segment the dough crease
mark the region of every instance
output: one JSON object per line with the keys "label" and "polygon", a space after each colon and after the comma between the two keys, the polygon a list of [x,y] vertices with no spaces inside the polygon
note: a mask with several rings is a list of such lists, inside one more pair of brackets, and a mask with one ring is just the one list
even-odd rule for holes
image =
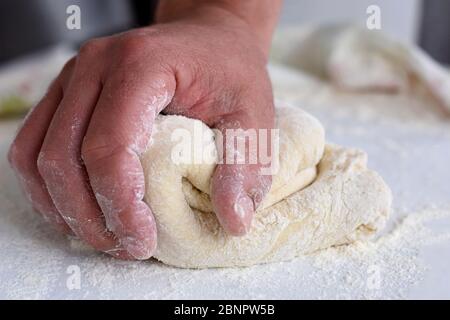
{"label": "dough crease", "polygon": [[[145,174],[146,184],[145,202],[149,203],[156,219],[158,231],[158,246],[154,257],[166,264],[186,268],[249,266],[256,264],[287,260],[332,246],[347,244],[359,240],[368,239],[382,229],[389,215],[392,193],[381,177],[375,172],[367,168],[367,155],[362,151],[325,143],[324,129],[317,120],[299,108],[279,107],[276,111],[276,126],[279,130],[279,168],[274,176],[271,189],[256,213],[249,233],[242,237],[233,237],[226,234],[220,226],[213,212],[210,200],[210,180],[217,162],[217,157],[213,131],[200,121],[178,116],[158,116],[153,131],[151,144],[141,159]],[[193,163],[176,163],[173,159],[173,153],[182,143],[186,144],[182,150],[191,150],[192,157],[202,151],[202,161]],[[194,135],[200,127],[203,135],[200,151],[198,142],[174,140],[174,132],[181,129]],[[208,153],[203,150],[214,150]]]}

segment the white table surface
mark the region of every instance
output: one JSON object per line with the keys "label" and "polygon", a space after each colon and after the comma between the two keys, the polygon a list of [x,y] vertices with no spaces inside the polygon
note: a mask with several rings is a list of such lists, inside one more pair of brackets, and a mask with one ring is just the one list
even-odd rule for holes
{"label": "white table surface", "polygon": [[[344,258],[329,256],[300,258],[290,262],[235,269],[185,270],[168,267],[154,261],[135,262],[121,261],[77,247],[77,243],[58,235],[30,210],[20,193],[5,159],[6,151],[17,125],[17,121],[0,121],[0,258],[0,298],[46,299],[96,298],[201,299],[261,298],[265,299],[330,298],[450,298],[450,236],[450,169],[450,128],[447,122],[436,121],[429,111],[422,116],[409,117],[408,104],[399,104],[398,108],[404,108],[403,113],[393,112],[377,107],[379,97],[359,96],[354,103],[351,97],[331,102],[326,99],[307,97],[312,92],[297,92],[305,80],[290,70],[273,66],[271,72],[277,96],[306,108],[324,123],[329,141],[366,150],[369,155],[369,165],[383,176],[392,189],[394,198],[391,222],[385,233],[392,238],[388,248],[373,252],[371,259],[381,266],[381,284],[374,290],[363,285],[369,277],[366,273],[371,264],[360,258]],[[414,236],[409,235],[408,241],[397,241],[395,232],[403,217],[434,209],[441,213],[441,218],[424,218],[429,232],[428,243],[415,243]],[[70,281],[79,269],[80,288],[70,287]],[[417,225],[418,232],[422,232],[425,226]],[[396,99],[389,108],[396,108]],[[353,107],[344,106],[347,101]]]}

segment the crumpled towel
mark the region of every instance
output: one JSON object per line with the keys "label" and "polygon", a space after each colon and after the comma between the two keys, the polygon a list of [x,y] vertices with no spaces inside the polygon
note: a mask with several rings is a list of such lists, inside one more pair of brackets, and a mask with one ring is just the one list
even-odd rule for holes
{"label": "crumpled towel", "polygon": [[293,28],[282,31],[275,36],[272,53],[273,60],[308,73],[331,83],[342,90],[360,92],[369,91],[395,93],[407,90],[412,91],[416,88],[425,89],[432,99],[436,101],[443,110],[450,114],[450,72],[443,66],[436,62],[422,50],[414,45],[400,42],[379,31],[370,30],[348,25],[331,25],[306,28]]}

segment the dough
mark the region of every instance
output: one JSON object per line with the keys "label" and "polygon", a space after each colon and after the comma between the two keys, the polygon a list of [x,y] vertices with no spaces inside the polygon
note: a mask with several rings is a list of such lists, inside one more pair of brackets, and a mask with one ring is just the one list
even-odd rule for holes
{"label": "dough", "polygon": [[[159,116],[154,127],[151,144],[141,160],[145,172],[146,184],[145,200],[151,207],[157,221],[158,237],[158,246],[154,257],[164,263],[180,267],[193,268],[247,266],[255,264],[286,260],[332,246],[346,244],[373,235],[384,226],[389,213],[391,198],[390,190],[377,173],[367,169],[367,155],[358,150],[325,144],[324,130],[318,121],[299,108],[277,108],[277,120],[276,127],[280,129],[279,136],[279,169],[273,180],[271,190],[256,213],[249,233],[243,237],[233,237],[226,234],[217,221],[210,202],[210,179],[214,170],[217,157],[213,131],[200,121],[178,116]],[[189,150],[192,158],[196,155],[203,154],[202,160],[192,164],[172,162],[174,153],[186,157],[190,154],[179,150]],[[176,132],[198,133],[200,128],[203,134],[201,143],[176,138]]]}

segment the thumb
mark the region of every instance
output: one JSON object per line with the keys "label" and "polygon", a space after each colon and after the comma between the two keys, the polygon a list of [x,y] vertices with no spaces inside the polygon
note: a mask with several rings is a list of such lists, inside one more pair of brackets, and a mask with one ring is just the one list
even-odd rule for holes
{"label": "thumb", "polygon": [[215,170],[212,180],[212,202],[214,210],[220,223],[227,233],[237,236],[245,235],[250,228],[255,211],[271,187],[272,178],[270,174],[271,156],[272,133],[274,118],[272,105],[269,110],[258,115],[251,115],[241,111],[224,117],[215,125],[216,131],[216,142],[219,152],[220,161]]}

